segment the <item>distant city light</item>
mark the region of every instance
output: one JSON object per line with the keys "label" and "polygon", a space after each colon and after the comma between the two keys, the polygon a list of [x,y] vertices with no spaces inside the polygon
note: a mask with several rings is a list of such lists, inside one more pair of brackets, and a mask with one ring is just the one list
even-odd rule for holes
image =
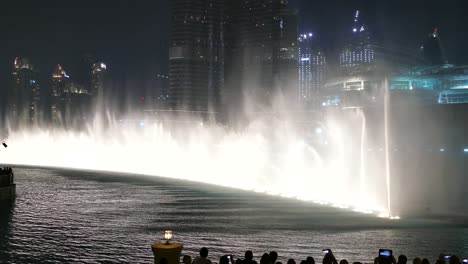
{"label": "distant city light", "polygon": [[309,37],[312,37],[313,35],[313,33],[309,33]]}
{"label": "distant city light", "polygon": [[440,151],[441,152],[445,152],[445,149],[444,148],[440,148],[439,152]]}
{"label": "distant city light", "polygon": [[301,58],[301,61],[309,61],[311,59],[309,58]]}
{"label": "distant city light", "polygon": [[353,32],[357,32],[357,29],[355,28],[353,28]]}
{"label": "distant city light", "polygon": [[315,132],[318,134],[322,134],[323,131],[322,128],[316,128]]}
{"label": "distant city light", "polygon": [[140,127],[144,127],[145,125],[145,123],[142,119],[139,123]]}
{"label": "distant city light", "polygon": [[464,153],[468,153],[468,148],[465,148],[464,151]]}
{"label": "distant city light", "polygon": [[106,69],[107,67],[105,63],[101,63],[101,68]]}

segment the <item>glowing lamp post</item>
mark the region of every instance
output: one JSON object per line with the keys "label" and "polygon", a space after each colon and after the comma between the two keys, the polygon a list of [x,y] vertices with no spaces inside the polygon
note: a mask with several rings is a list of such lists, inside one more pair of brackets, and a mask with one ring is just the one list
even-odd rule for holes
{"label": "glowing lamp post", "polygon": [[172,231],[170,230],[166,230],[164,233],[164,238],[166,241],[166,245],[169,245],[170,243],[171,238],[172,240]]}
{"label": "glowing lamp post", "polygon": [[183,244],[179,243],[170,243],[173,237],[173,232],[170,230],[165,230],[164,233],[164,237],[165,243],[156,243],[151,246],[154,256],[154,263],[159,264],[162,258],[165,258],[169,264],[179,264],[180,260],[180,255],[183,248]]}

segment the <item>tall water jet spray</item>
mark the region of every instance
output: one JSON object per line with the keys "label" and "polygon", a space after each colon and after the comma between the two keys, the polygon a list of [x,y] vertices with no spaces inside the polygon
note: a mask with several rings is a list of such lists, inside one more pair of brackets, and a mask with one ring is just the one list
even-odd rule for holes
{"label": "tall water jet spray", "polygon": [[388,81],[387,77],[384,81],[384,132],[385,154],[385,173],[386,177],[387,199],[387,204],[388,216],[392,219],[391,200],[391,178],[389,148],[389,108],[388,110],[389,104],[389,96]]}
{"label": "tall water jet spray", "polygon": [[359,108],[359,115],[361,118],[361,128],[360,149],[360,187],[361,201],[365,201],[366,197],[365,198],[366,188],[366,168],[365,159],[366,153],[365,143],[366,137],[366,118],[364,113],[361,108],[360,110]]}
{"label": "tall water jet spray", "polygon": [[[325,117],[324,128],[320,133],[310,129],[307,134],[296,123],[282,120],[254,119],[243,130],[235,130],[212,123],[201,124],[196,117],[182,123],[164,119],[144,119],[144,125],[139,124],[140,120],[133,115],[116,119],[111,114],[101,115],[107,125],[103,127],[102,123],[98,121],[90,124],[85,131],[64,128],[60,129],[39,128],[11,131],[10,141],[15,142],[15,148],[10,150],[4,161],[9,164],[99,170],[151,175],[183,179],[247,190],[257,190],[267,193],[317,202],[368,213],[387,213],[382,195],[372,200],[368,192],[378,188],[373,178],[366,178],[367,166],[365,148],[368,141],[365,115],[363,110],[345,118],[338,113]],[[349,157],[356,153],[355,161]],[[361,134],[361,142],[355,140]],[[380,179],[383,174],[374,174]]]}

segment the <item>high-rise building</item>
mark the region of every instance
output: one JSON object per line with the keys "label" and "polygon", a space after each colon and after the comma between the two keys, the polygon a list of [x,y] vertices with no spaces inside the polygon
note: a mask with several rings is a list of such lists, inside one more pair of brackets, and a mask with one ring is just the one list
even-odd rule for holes
{"label": "high-rise building", "polygon": [[265,0],[249,1],[227,0],[175,0],[172,4],[172,23],[169,70],[170,83],[169,88],[169,97],[175,108],[184,108],[192,110],[218,110],[222,103],[224,108],[228,104],[235,105],[233,109],[238,111],[245,96],[250,96],[257,102],[268,102],[276,91],[291,94],[295,93],[298,78],[297,43],[297,15],[289,10],[287,0]]}
{"label": "high-rise building", "polygon": [[348,43],[342,51],[339,56],[339,63],[341,70],[349,74],[354,74],[363,72],[372,71],[375,65],[375,49],[372,43],[371,35],[369,31],[365,25],[361,21],[361,15],[359,10],[357,10],[354,16],[353,24],[351,30],[351,35],[350,39]]}
{"label": "high-rise building", "polygon": [[278,91],[289,94],[293,93],[297,84],[297,15],[288,9],[288,0],[271,0],[243,1],[229,0],[226,9],[227,18],[226,25],[226,81],[228,86],[226,90],[228,98],[243,96],[251,97],[257,103],[269,102],[273,94]]}
{"label": "high-rise building", "polygon": [[40,87],[38,81],[38,73],[33,66],[27,59],[21,59],[17,57],[14,62],[13,79],[14,77],[14,85],[8,111],[10,112],[9,117],[12,118],[21,123],[25,122],[32,123],[37,122],[39,115]]}
{"label": "high-rise building", "polygon": [[66,107],[70,99],[69,95],[70,89],[70,78],[60,64],[58,64],[55,70],[52,75],[52,92],[51,113],[52,123],[58,123],[62,122],[65,117]]}
{"label": "high-rise building", "polygon": [[98,96],[104,92],[104,83],[107,70],[107,66],[106,64],[102,62],[97,62],[99,63],[95,63],[92,65],[91,86],[89,92],[93,97],[94,97]]}
{"label": "high-rise building", "polygon": [[422,60],[415,50],[407,50],[401,47],[395,48],[380,45],[372,36],[369,29],[362,21],[362,14],[357,10],[353,17],[353,22],[349,32],[349,37],[346,44],[339,55],[339,64],[338,70],[330,72],[326,82],[324,83],[320,92],[322,106],[334,106],[338,105],[347,106],[355,106],[372,105],[380,103],[384,93],[384,84],[385,79],[398,72],[421,64]]}
{"label": "high-rise building", "polygon": [[301,34],[298,39],[299,51],[299,91],[298,95],[299,101],[305,102],[309,102],[316,97],[324,81],[327,62],[326,63],[326,58],[324,53],[318,45],[317,40],[313,33],[309,33],[305,34]]}
{"label": "high-rise building", "polygon": [[224,61],[223,54],[224,41],[223,34],[223,0],[176,0],[171,1],[172,9],[172,28],[170,36],[169,67],[170,86],[169,91],[173,108],[178,109],[183,109],[195,111],[212,111],[218,108],[220,93],[222,88],[224,75],[223,72]]}
{"label": "high-rise building", "polygon": [[427,63],[433,65],[440,65],[448,63],[445,57],[439,33],[439,29],[435,28],[433,32],[429,34],[428,35],[424,44],[421,48],[422,54]]}
{"label": "high-rise building", "polygon": [[89,113],[89,103],[90,95],[86,87],[70,80],[70,76],[66,72],[63,67],[59,63],[52,75],[52,94],[51,111],[52,123],[69,126],[82,125]]}

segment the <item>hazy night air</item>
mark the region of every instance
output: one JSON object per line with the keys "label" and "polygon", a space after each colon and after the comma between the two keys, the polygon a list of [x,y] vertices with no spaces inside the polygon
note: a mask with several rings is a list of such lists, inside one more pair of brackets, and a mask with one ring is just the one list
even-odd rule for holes
{"label": "hazy night air", "polygon": [[[345,228],[360,230],[442,225],[464,228],[468,211],[466,194],[468,146],[468,18],[464,13],[468,8],[466,0],[430,1],[418,0],[212,0],[72,1],[30,1],[4,3],[0,12],[0,100],[0,141],[5,147],[0,150],[0,163],[6,166],[4,173],[13,185],[12,165],[18,167],[17,199],[2,222],[17,229],[16,219],[27,219],[21,213],[31,210],[31,193],[46,193],[41,208],[56,200],[70,205],[70,210],[87,213],[107,204],[106,198],[96,198],[95,192],[106,193],[107,183],[90,187],[84,183],[94,173],[119,184],[123,180],[135,185],[134,193],[121,186],[113,189],[102,217],[112,219],[116,192],[122,190],[130,208],[156,196],[148,210],[160,210],[158,203],[175,204],[183,209],[179,216],[184,219],[184,207],[203,206],[205,202],[201,189],[222,190],[240,200],[256,196],[271,200],[267,207],[283,200],[314,211],[292,220],[307,223],[292,227],[278,228],[279,238],[288,230],[294,233],[292,241],[302,232],[322,226],[335,230],[339,225],[327,225],[343,216]],[[188,195],[196,204],[176,193],[165,196],[138,187],[145,176],[161,185],[180,182],[185,190],[197,189],[197,193]],[[170,222],[163,213],[154,211],[154,215],[133,222],[151,229],[160,220],[166,228]],[[70,177],[90,192],[83,192],[83,198],[98,201],[75,203],[71,197],[78,195],[71,186]],[[192,225],[175,218],[186,239],[191,239]],[[60,195],[48,197],[44,187],[48,183]],[[0,245],[4,249],[17,244],[15,238]],[[4,232],[0,229],[0,238],[12,236],[9,229]],[[229,205],[219,203],[220,210],[230,211]],[[31,184],[35,176],[40,184],[37,190]],[[178,192],[174,185],[169,192]],[[44,217],[37,213],[30,217]]]}

